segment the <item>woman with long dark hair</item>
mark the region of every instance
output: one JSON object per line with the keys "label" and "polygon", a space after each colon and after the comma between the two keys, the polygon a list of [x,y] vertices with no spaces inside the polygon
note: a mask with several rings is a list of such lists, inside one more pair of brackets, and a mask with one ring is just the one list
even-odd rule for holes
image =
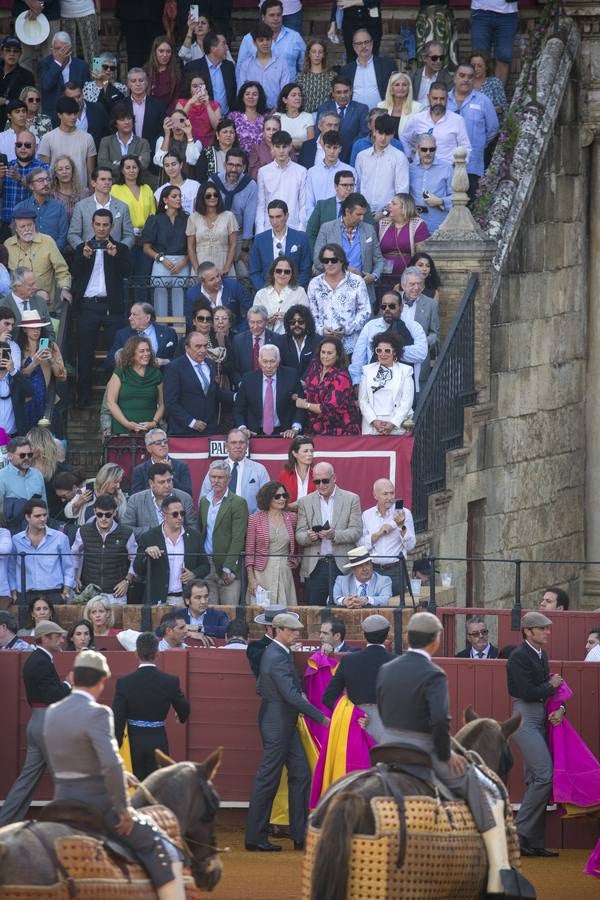
{"label": "woman with long dark hair", "polygon": [[207,147],[203,150],[197,165],[197,176],[200,181],[205,181],[211,175],[225,170],[225,159],[227,151],[238,144],[235,126],[233,121],[227,117],[220,120],[215,129],[215,139],[211,146]]}
{"label": "woman with long dark hair", "polygon": [[293,82],[286,85],[281,92],[278,99],[277,110],[281,120],[281,129],[289,133],[292,138],[292,143],[295,149],[299,150],[304,141],[314,138],[314,120],[312,115],[304,110],[304,100],[302,89],[298,83]]}
{"label": "woman with long dark hair", "polygon": [[248,153],[262,140],[264,118],[267,108],[266,96],[262,85],[256,81],[247,81],[240,87],[237,96],[234,110],[229,113],[229,117],[234,124],[240,146]]}
{"label": "woman with long dark hair", "polygon": [[[181,189],[176,186],[170,185],[162,189],[156,215],[150,216],[142,232],[143,253],[153,259],[152,276],[170,279],[189,275],[189,263],[186,232],[188,216],[182,209]],[[154,295],[154,307],[158,316],[165,316],[169,314],[167,292],[165,287],[156,287]],[[183,316],[183,291],[180,287],[171,290],[172,315]]]}
{"label": "woman with long dark hair", "polygon": [[195,210],[189,218],[186,231],[188,253],[193,273],[197,274],[199,262],[209,260],[226,275],[236,276],[233,264],[235,256],[238,226],[237,220],[231,211],[226,211],[220,192],[212,181],[201,185],[196,198]]}
{"label": "woman with long dark hair", "polygon": [[192,133],[194,140],[199,140],[204,147],[212,143],[215,137],[215,129],[222,116],[220,104],[210,98],[205,81],[200,75],[192,74],[186,77],[183,87],[182,95],[177,101],[177,106],[190,120],[192,127]]}
{"label": "woman with long dark hair", "polygon": [[181,76],[179,61],[172,43],[164,34],[156,38],[153,42],[150,55],[144,67],[148,75],[148,94],[160,100],[165,104],[167,114],[171,113],[175,107],[179,92]]}
{"label": "woman with long dark hair", "polygon": [[296,407],[306,410],[308,417],[307,433],[341,436],[360,434],[359,417],[351,380],[348,370],[348,360],[341,340],[336,337],[324,337],[319,344],[306,374],[305,385],[305,396],[296,400]]}

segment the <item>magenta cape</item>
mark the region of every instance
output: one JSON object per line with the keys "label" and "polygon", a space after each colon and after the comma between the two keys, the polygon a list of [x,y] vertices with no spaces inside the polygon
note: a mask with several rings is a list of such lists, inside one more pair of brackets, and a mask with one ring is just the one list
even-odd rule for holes
{"label": "magenta cape", "polygon": [[[322,697],[339,663],[336,659],[327,656],[319,650],[310,656],[303,678],[305,692],[308,700],[329,718],[332,711],[323,704]],[[326,740],[328,729],[321,724],[307,718],[306,725],[319,751]]]}

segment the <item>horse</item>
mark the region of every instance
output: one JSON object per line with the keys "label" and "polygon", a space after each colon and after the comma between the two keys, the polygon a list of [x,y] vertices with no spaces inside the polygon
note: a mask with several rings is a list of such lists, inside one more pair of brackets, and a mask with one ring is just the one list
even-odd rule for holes
{"label": "horse", "polygon": [[[456,893],[437,892],[430,884],[425,894],[414,893],[415,881],[422,884],[423,870],[410,874],[407,863],[406,878],[412,877],[412,892],[396,883],[398,892],[390,892],[389,886],[405,863],[406,828],[414,846],[416,838],[410,835],[410,816],[404,817],[405,799],[422,797],[435,798],[437,791],[425,775],[420,753],[408,754],[408,771],[384,764],[393,761],[394,750],[374,747],[371,760],[379,763],[370,769],[344,776],[324,794],[309,821],[304,877],[304,897],[311,900],[347,900],[348,896],[361,897],[361,889],[352,881],[353,894],[348,894],[353,853],[365,851],[366,855],[359,864],[372,884],[379,877],[382,881],[382,894],[368,894],[392,900],[403,896],[435,898],[480,896],[486,869],[486,858],[481,840],[474,828],[467,805],[458,800],[441,806],[439,797],[423,804],[435,810],[435,822],[447,825],[451,841],[471,835],[470,858],[464,860],[458,878],[480,880],[470,895],[467,891]],[[455,747],[483,764],[496,775],[505,779],[513,763],[508,740],[521,724],[521,716],[517,715],[503,722],[481,717],[469,706],[464,713],[465,724],[454,737]],[[398,848],[394,851],[386,873],[375,872],[374,841],[370,836],[383,833],[391,834],[395,829]],[[373,801],[383,795],[391,798],[391,806],[399,808],[395,826],[391,828],[389,818],[383,826],[379,809]],[[512,866],[518,865],[518,839],[509,813],[508,838]],[[416,856],[423,858],[432,845],[433,834],[420,834],[421,844]],[[457,864],[457,845],[449,846],[444,865]],[[352,836],[366,835],[361,851]],[[440,808],[446,810],[447,820],[440,814]],[[441,872],[439,881],[444,883],[445,873]],[[386,869],[379,856],[380,869]]]}
{"label": "horse", "polygon": [[[105,845],[117,851],[117,870],[109,853],[106,867],[114,871],[96,873],[98,878],[118,878],[106,889],[113,892],[93,894],[98,897],[129,896],[128,889],[134,880],[139,892],[136,897],[155,897],[155,892],[146,875],[131,857],[130,851],[118,844],[118,836],[102,834],[102,823],[95,818],[95,813],[79,805],[50,803],[37,820],[17,823],[0,828],[0,895],[4,886],[26,886],[21,894],[20,887],[12,888],[10,896],[55,896],[50,886],[56,886],[58,876],[69,885],[69,896],[77,896],[78,883],[83,896],[87,896],[82,886],[90,874],[87,870],[79,877],[66,866],[57,849],[66,838],[80,838],[90,860],[102,853]],[[211,892],[220,880],[221,866],[214,834],[214,820],[220,801],[211,783],[221,761],[221,749],[210,754],[202,763],[176,762],[157,749],[156,756],[159,768],[138,785],[131,799],[131,805],[148,813],[172,835],[176,832],[178,823],[182,849],[188,854],[194,885]],[[134,879],[131,866],[127,872],[121,858],[133,861]],[[73,813],[82,828],[73,827]],[[198,896],[192,884],[190,896]],[[145,876],[148,893],[143,892]],[[30,894],[25,893],[30,886],[35,886]],[[43,885],[48,887],[48,892],[42,892]]]}

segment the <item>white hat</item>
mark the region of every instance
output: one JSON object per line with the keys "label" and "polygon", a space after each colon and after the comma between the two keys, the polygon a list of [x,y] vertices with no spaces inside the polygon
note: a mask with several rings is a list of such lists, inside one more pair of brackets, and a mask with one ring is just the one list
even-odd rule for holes
{"label": "white hat", "polygon": [[141,632],[131,629],[121,630],[117,635],[117,639],[120,645],[127,651],[135,651],[137,639],[141,633]]}
{"label": "white hat", "polygon": [[26,10],[19,15],[15,21],[15,33],[22,43],[31,46],[37,46],[41,44],[48,38],[50,31],[50,25],[49,21],[45,15],[41,14],[34,18],[30,18],[30,11]]}
{"label": "white hat", "polygon": [[51,325],[51,321],[42,319],[38,311],[36,310],[30,309],[28,310],[22,310],[22,316],[20,324],[19,322],[19,327],[30,328],[40,328]]}
{"label": "white hat", "polygon": [[349,569],[367,562],[371,562],[372,560],[370,553],[367,547],[361,546],[351,550],[347,554],[349,562],[343,566],[345,569]]}

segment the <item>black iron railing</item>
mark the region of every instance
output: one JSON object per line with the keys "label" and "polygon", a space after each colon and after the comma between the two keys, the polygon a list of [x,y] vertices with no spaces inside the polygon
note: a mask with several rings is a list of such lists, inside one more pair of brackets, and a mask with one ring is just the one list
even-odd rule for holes
{"label": "black iron railing", "polygon": [[127,310],[133,302],[147,302],[154,305],[155,292],[159,289],[166,291],[167,309],[165,315],[170,316],[176,315],[173,308],[179,304],[174,302],[174,295],[185,295],[189,288],[199,284],[198,278],[194,276],[187,276],[178,275],[165,277],[145,277],[133,276],[124,280],[124,294],[125,306]]}
{"label": "black iron railing", "polygon": [[446,484],[446,451],[461,447],[463,442],[464,408],[475,403],[476,397],[474,374],[475,296],[479,282],[478,276],[472,272],[452,326],[422,395],[415,417],[414,437],[415,441],[412,460],[413,485],[412,508],[416,532],[428,530],[428,499],[430,494],[444,489]]}

